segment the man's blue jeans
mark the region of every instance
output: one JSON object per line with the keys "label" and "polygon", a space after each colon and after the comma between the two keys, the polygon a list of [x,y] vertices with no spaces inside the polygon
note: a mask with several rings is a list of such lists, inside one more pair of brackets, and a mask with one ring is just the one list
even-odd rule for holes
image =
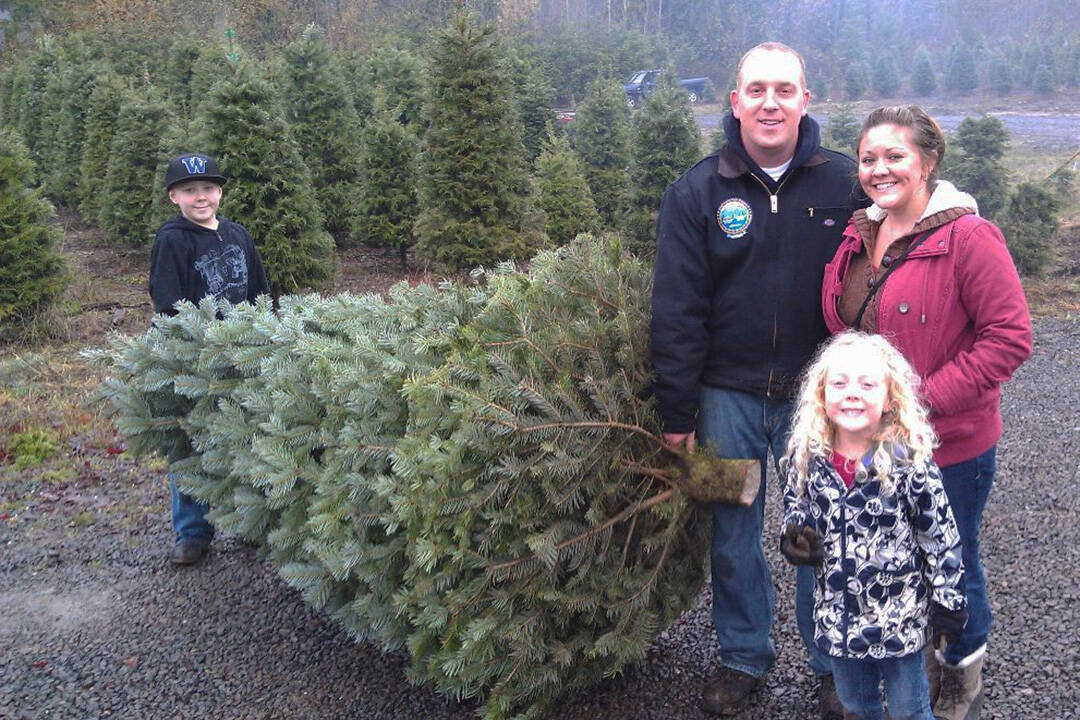
{"label": "man's blue jeans", "polygon": [[991,609],[988,600],[985,572],[981,563],[979,533],[982,517],[993,483],[996,466],[996,446],[986,452],[970,460],[941,468],[943,484],[957,525],[962,546],[962,557],[964,565],[964,588],[967,600],[968,620],[959,642],[948,643],[945,654],[946,663],[955,665],[986,643],[992,622]]}
{"label": "man's blue jeans", "polygon": [[204,540],[209,543],[212,539],[214,534],[214,528],[204,517],[208,510],[208,506],[181,492],[177,488],[173,477],[170,473],[169,480],[171,503],[172,524],[178,540],[191,538]]}
{"label": "man's blue jeans", "polygon": [[[773,400],[729,389],[706,387],[702,390],[696,440],[722,458],[757,458],[761,464],[761,490],[751,507],[720,503],[712,504],[711,572],[712,576],[712,615],[723,665],[760,677],[772,666],[776,653],[770,634],[774,605],[774,591],[762,544],[765,488],[765,465],[770,447],[775,459],[784,454],[790,429],[792,403],[786,400]],[[831,672],[830,660],[813,643],[813,568],[804,567],[797,574],[796,612],[800,630],[807,645],[812,670],[820,676]],[[803,614],[810,632],[809,639],[803,631]]]}
{"label": "man's blue jeans", "polygon": [[877,660],[869,659],[832,658],[833,674],[839,698],[846,711],[860,720],[883,720],[885,716],[879,686],[883,679],[890,720],[933,720],[923,654],[919,652],[900,657]]}

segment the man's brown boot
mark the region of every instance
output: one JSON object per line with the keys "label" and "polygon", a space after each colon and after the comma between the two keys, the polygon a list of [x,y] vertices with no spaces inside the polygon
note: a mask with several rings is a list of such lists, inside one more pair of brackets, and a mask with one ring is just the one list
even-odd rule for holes
{"label": "man's brown boot", "polygon": [[819,712],[821,720],[844,720],[845,714],[843,707],[838,697],[833,676],[831,674],[821,676],[818,691],[818,702]]}
{"label": "man's brown boot", "polygon": [[749,696],[762,685],[764,680],[732,668],[722,667],[718,673],[706,684],[702,692],[701,705],[703,710],[711,714],[723,716],[735,715],[743,709]]}

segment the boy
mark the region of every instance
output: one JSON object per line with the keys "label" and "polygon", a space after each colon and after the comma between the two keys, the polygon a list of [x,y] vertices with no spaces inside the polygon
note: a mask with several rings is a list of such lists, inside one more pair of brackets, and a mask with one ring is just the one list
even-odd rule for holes
{"label": "boy", "polygon": [[[208,296],[222,298],[234,303],[255,300],[257,296],[269,292],[268,280],[258,252],[246,228],[216,215],[227,178],[220,173],[214,160],[202,154],[187,154],[170,160],[164,180],[169,198],[180,210],[179,216],[164,223],[157,231],[151,253],[149,287],[155,312],[173,315],[175,302],[186,300],[195,303]],[[170,474],[172,524],[177,536],[170,555],[171,562],[178,565],[191,565],[199,562],[208,552],[214,529],[204,518],[207,506],[177,490],[174,479]]]}

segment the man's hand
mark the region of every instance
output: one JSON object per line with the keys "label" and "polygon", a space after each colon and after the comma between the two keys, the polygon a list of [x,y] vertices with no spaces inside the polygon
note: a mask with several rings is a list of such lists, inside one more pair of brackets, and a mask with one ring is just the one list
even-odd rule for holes
{"label": "man's hand", "polygon": [[672,450],[679,451],[685,447],[685,451],[689,453],[693,453],[695,448],[695,432],[688,433],[663,433],[663,440]]}
{"label": "man's hand", "polygon": [[821,565],[824,559],[824,550],[822,537],[812,528],[808,527],[800,528],[788,523],[781,536],[780,550],[784,557],[793,565],[803,565],[816,566]]}

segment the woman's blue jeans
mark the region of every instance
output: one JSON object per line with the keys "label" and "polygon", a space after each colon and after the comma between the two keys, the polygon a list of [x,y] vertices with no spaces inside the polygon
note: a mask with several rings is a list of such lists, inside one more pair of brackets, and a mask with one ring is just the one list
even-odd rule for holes
{"label": "woman's blue jeans", "polygon": [[890,720],[933,720],[923,654],[919,652],[896,658],[870,659],[832,658],[833,674],[838,696],[846,711],[860,720],[883,720],[885,716],[879,686],[884,681]]}
{"label": "woman's blue jeans", "polygon": [[[711,561],[712,616],[723,665],[760,678],[775,661],[776,651],[770,636],[774,605],[774,590],[762,543],[764,518],[765,468],[770,447],[775,459],[784,454],[790,429],[791,401],[775,400],[729,389],[703,387],[697,429],[697,441],[722,458],[757,458],[761,464],[761,489],[751,507],[716,502],[711,506],[712,518]],[[810,634],[807,645],[812,670],[819,675],[829,674],[830,659],[814,646],[812,633],[813,589],[813,569],[800,568],[796,598],[796,615],[807,617]]]}
{"label": "woman's blue jeans", "polygon": [[208,510],[208,506],[181,492],[177,488],[173,477],[170,473],[169,481],[171,500],[171,506],[172,524],[178,540],[191,538],[209,541],[214,537],[214,528],[204,517]]}
{"label": "woman's blue jeans", "polygon": [[996,466],[996,446],[973,459],[941,468],[943,484],[960,536],[964,569],[964,588],[967,600],[968,619],[960,640],[948,644],[945,654],[946,663],[955,665],[986,643],[992,622],[992,615],[988,599],[985,572],[981,562],[979,533],[983,514],[993,483]]}

